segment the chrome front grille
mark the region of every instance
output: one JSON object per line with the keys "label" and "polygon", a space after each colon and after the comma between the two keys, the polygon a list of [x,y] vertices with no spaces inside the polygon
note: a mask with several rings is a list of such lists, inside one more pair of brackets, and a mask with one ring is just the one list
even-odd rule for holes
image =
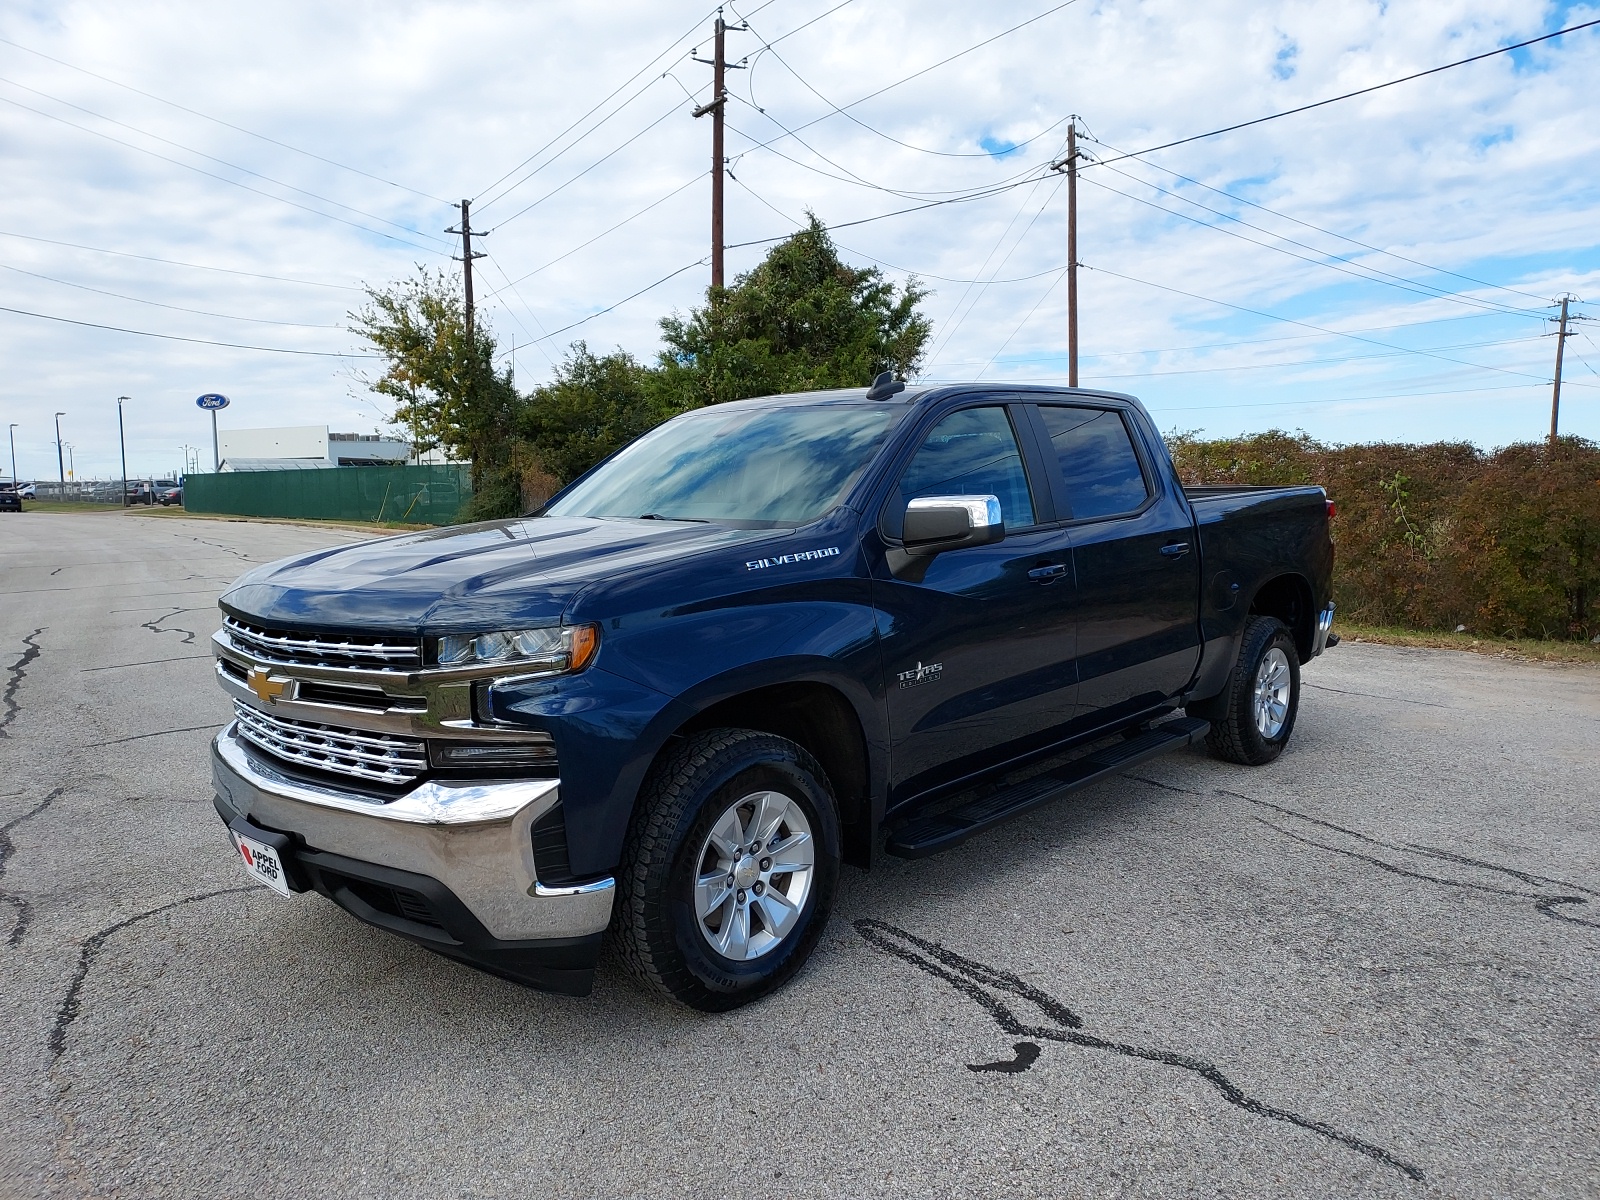
{"label": "chrome front grille", "polygon": [[281,759],[320,770],[391,785],[404,785],[415,781],[427,768],[427,753],[424,741],[272,716],[236,699],[235,710],[240,735],[257,747]]}
{"label": "chrome front grille", "polygon": [[422,667],[421,639],[365,634],[306,634],[265,629],[227,616],[223,627],[238,650],[272,661],[305,665],[413,669]]}

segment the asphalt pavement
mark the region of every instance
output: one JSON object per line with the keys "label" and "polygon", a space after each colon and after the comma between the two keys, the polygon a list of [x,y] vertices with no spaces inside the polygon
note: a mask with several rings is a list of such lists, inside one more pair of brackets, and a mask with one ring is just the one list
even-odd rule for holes
{"label": "asphalt pavement", "polygon": [[1268,768],[1229,767],[1194,750],[1151,762],[936,858],[845,873],[837,912],[810,966],[769,1001],[721,1017],[676,1010],[643,995],[608,961],[588,1000],[545,996],[476,972],[362,925],[316,895],[286,901],[245,879],[211,806],[207,742],[230,714],[206,652],[220,590],[252,564],[366,535],[353,530],[111,514],[0,516],[0,1195],[245,1197],[944,1196],[1594,1197],[1600,1190],[1600,783],[1600,669],[1346,643],[1310,665],[1292,749]]}

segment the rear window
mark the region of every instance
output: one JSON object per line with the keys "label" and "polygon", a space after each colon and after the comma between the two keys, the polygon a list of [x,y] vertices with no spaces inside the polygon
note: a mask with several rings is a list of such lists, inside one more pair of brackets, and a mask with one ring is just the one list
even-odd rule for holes
{"label": "rear window", "polygon": [[1072,519],[1092,519],[1130,512],[1142,506],[1150,493],[1128,429],[1120,411],[1048,405],[1038,407],[1065,486]]}

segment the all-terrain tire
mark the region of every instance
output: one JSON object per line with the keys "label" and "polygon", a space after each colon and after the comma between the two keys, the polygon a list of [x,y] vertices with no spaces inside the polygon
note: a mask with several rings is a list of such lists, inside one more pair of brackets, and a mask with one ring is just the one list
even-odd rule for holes
{"label": "all-terrain tire", "polygon": [[[771,993],[798,972],[818,942],[834,902],[840,863],[840,836],[836,803],[824,770],[806,750],[785,738],[757,731],[723,728],[692,734],[654,770],[642,789],[627,838],[618,875],[618,895],[612,921],[612,939],[627,971],[651,992],[707,1013],[727,1011]],[[796,922],[776,946],[755,958],[737,960],[720,955],[702,932],[694,901],[701,851],[714,823],[740,798],[770,789],[800,804],[811,830],[815,853],[811,885]]]}
{"label": "all-terrain tire", "polygon": [[[1241,641],[1240,653],[1217,705],[1222,715],[1213,717],[1206,744],[1214,756],[1225,761],[1252,766],[1263,765],[1277,759],[1287,744],[1294,729],[1300,690],[1300,664],[1294,640],[1287,627],[1276,617],[1254,616],[1248,619]],[[1287,711],[1280,728],[1269,737],[1256,725],[1255,688],[1264,659],[1275,650],[1281,651],[1287,661],[1289,680]]]}

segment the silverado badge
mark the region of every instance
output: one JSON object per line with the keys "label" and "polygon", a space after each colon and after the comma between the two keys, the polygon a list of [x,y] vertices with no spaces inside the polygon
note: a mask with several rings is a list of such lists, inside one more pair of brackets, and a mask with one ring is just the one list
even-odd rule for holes
{"label": "silverado badge", "polygon": [[254,693],[264,702],[275,704],[278,699],[284,695],[287,687],[287,681],[272,679],[268,671],[258,667],[253,667],[248,671],[247,684]]}

